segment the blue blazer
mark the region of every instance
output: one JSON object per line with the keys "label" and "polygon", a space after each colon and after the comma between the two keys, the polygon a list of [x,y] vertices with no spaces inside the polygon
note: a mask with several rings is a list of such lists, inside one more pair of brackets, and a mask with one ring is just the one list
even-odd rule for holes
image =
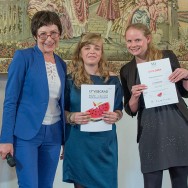
{"label": "blue blazer", "polygon": [[[22,139],[29,140],[33,138],[38,132],[41,126],[47,109],[49,98],[49,93],[47,77],[44,57],[38,46],[33,46],[35,47],[22,50],[17,50],[14,55],[13,59],[9,67],[8,72],[8,79],[6,88],[3,113],[2,124],[2,128],[0,140],[1,143],[13,143],[13,139],[14,135]],[[62,111],[61,116],[63,129],[65,125],[64,110],[64,91],[66,71],[66,65],[60,57],[54,54],[55,59],[58,73],[61,81],[61,87],[62,91],[61,96],[59,103]]]}

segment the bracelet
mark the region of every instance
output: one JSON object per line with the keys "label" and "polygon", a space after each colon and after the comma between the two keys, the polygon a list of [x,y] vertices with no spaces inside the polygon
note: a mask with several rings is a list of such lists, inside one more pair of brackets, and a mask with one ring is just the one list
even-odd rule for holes
{"label": "bracelet", "polygon": [[70,117],[71,113],[69,112],[67,112],[66,117],[66,122],[69,123],[70,119]]}
{"label": "bracelet", "polygon": [[[116,121],[117,123],[120,119],[120,117],[117,117]],[[119,115],[118,114],[118,116],[119,116]]]}
{"label": "bracelet", "polygon": [[67,116],[67,123],[74,125],[76,124],[71,120],[71,118],[74,113],[73,112],[69,112]]}
{"label": "bracelet", "polygon": [[120,120],[122,117],[122,113],[118,111],[116,111],[114,112],[118,114],[118,116],[116,122]]}

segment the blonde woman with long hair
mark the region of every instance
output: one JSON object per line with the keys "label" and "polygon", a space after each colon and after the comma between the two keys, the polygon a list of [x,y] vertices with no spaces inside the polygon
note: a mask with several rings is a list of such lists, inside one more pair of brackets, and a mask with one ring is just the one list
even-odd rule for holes
{"label": "blonde woman with long hair", "polygon": [[[99,188],[117,188],[117,167],[118,159],[116,127],[115,123],[122,118],[122,90],[120,82],[116,75],[109,71],[104,55],[103,48],[103,40],[100,34],[91,33],[83,34],[76,48],[73,58],[74,67],[66,82],[65,103],[67,121],[64,151],[63,174],[63,181],[70,183],[74,183],[75,188],[94,187]],[[115,89],[114,110],[110,112],[108,111],[104,112],[103,115],[102,120],[108,124],[112,124],[112,130],[101,132],[84,132],[80,131],[80,125],[87,124],[91,119],[90,113],[86,112],[81,112],[81,84],[106,85],[115,85]]]}

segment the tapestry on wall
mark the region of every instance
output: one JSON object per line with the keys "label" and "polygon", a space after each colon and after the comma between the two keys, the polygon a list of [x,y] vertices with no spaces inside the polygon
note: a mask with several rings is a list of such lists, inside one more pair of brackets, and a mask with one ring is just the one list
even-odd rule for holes
{"label": "tapestry on wall", "polygon": [[100,0],[15,0],[0,0],[0,72],[5,74],[15,51],[15,50],[29,47],[34,45],[35,43],[30,31],[30,21],[35,12],[42,10],[48,10],[55,11],[59,16],[61,20],[63,28],[63,32],[61,36],[60,44],[56,51],[65,61],[69,62],[75,47],[80,38],[80,35],[85,32],[93,32],[101,33],[104,39],[104,49],[108,60],[114,68],[114,71],[118,71],[122,65],[131,59],[131,57],[125,46],[124,34],[126,26],[130,23],[135,23],[140,22],[146,24],[151,29],[153,36],[153,42],[161,49],[172,49],[178,57],[182,66],[187,67],[188,59],[188,1],[182,0]]}

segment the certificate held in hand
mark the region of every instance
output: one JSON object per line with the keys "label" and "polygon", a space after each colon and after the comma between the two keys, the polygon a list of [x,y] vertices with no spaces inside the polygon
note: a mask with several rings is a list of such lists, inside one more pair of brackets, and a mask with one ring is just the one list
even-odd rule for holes
{"label": "certificate held in hand", "polygon": [[89,112],[91,117],[89,123],[87,124],[81,125],[81,126],[80,130],[86,132],[95,132],[108,131],[112,130],[112,125],[108,124],[103,121],[103,112],[106,111],[113,111],[114,106],[115,86],[116,85],[81,85],[81,111],[84,112]]}
{"label": "certificate held in hand", "polygon": [[160,106],[171,104],[178,103],[177,91],[176,90],[175,83],[170,82],[168,78],[172,72],[171,65],[168,57],[164,59],[158,60],[143,63],[137,64],[138,71],[141,83],[141,84],[145,84],[148,88],[143,91],[143,95],[146,108],[150,108]]}

